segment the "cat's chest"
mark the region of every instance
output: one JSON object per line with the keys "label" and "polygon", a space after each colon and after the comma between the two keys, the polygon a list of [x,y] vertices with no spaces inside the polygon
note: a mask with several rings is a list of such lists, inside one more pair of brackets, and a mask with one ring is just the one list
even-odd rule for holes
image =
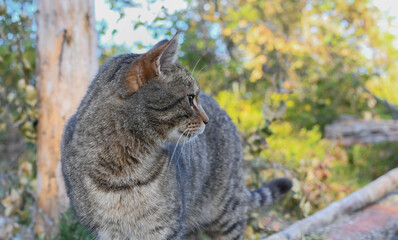
{"label": "cat's chest", "polygon": [[144,187],[135,187],[131,189],[119,191],[105,191],[97,188],[87,180],[90,187],[89,195],[93,205],[97,206],[96,211],[97,215],[105,218],[109,217],[116,218],[121,218],[132,221],[141,221],[147,219],[142,217],[158,212],[159,213],[166,212],[168,204],[166,200],[168,198],[159,197],[159,188],[154,184],[149,184]]}

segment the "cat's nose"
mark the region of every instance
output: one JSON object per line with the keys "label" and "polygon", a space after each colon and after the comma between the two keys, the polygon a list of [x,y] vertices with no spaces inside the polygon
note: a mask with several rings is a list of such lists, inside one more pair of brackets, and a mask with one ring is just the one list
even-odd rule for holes
{"label": "cat's nose", "polygon": [[207,115],[203,109],[201,105],[198,105],[198,108],[200,117],[205,125],[207,125],[209,123],[209,119]]}
{"label": "cat's nose", "polygon": [[206,113],[203,111],[204,112],[200,112],[202,113],[200,114],[203,122],[206,126],[209,122],[209,119]]}

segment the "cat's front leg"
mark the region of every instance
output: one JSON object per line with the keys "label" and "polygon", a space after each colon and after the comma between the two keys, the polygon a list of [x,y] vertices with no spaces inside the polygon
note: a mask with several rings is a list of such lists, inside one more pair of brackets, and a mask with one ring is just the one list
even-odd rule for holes
{"label": "cat's front leg", "polygon": [[134,240],[138,239],[143,240],[151,240],[155,239],[164,240],[181,240],[185,239],[181,235],[178,229],[175,229],[171,226],[162,227],[164,226],[158,226],[154,228],[150,227],[147,229],[143,227],[142,231],[129,232],[129,229],[123,229],[118,226],[109,226],[109,224],[106,228],[102,228],[98,233],[96,239],[101,240]]}
{"label": "cat's front leg", "polygon": [[244,237],[246,223],[245,221],[235,220],[230,219],[232,220],[227,223],[221,228],[218,231],[209,233],[207,234],[212,238],[210,239],[219,240],[242,240]]}
{"label": "cat's front leg", "polygon": [[240,240],[244,239],[245,230],[247,222],[246,207],[245,205],[241,204],[239,200],[233,199],[230,202],[224,210],[216,219],[212,221],[212,224],[205,228],[204,231],[211,239],[218,240]]}

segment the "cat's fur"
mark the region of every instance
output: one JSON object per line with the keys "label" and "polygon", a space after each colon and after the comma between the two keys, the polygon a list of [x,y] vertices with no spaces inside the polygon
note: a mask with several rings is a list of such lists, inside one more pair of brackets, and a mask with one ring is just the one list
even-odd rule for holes
{"label": "cat's fur", "polygon": [[101,68],[88,90],[77,111],[68,122],[64,132],[62,144],[62,169],[66,184],[67,193],[78,219],[99,239],[185,239],[196,238],[200,230],[204,232],[214,239],[242,239],[246,223],[246,211],[251,208],[264,206],[273,203],[280,195],[291,189],[291,181],[287,179],[276,179],[256,191],[249,191],[244,186],[242,172],[242,149],[237,130],[229,117],[211,97],[201,92],[195,80],[186,69],[175,63],[178,46],[178,39],[176,35],[172,40],[159,42],[146,55],[126,54],[113,58]]}

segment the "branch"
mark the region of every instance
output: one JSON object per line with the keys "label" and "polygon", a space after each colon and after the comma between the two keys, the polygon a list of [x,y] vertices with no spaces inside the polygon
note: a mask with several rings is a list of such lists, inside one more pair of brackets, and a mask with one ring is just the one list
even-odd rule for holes
{"label": "branch", "polygon": [[379,102],[383,103],[385,105],[392,115],[393,119],[398,119],[398,105],[396,105],[392,104],[385,99],[385,98],[383,99],[372,93],[366,86],[362,85],[362,87],[364,90],[364,91],[368,93]]}
{"label": "branch", "polygon": [[345,214],[349,214],[362,208],[374,202],[384,196],[388,193],[398,188],[398,168],[395,168],[364,187],[360,189],[339,201],[332,203],[327,207],[306,218],[295,223],[281,232],[274,234],[262,240],[284,240],[299,239],[307,233],[314,229],[330,224],[340,216]]}

